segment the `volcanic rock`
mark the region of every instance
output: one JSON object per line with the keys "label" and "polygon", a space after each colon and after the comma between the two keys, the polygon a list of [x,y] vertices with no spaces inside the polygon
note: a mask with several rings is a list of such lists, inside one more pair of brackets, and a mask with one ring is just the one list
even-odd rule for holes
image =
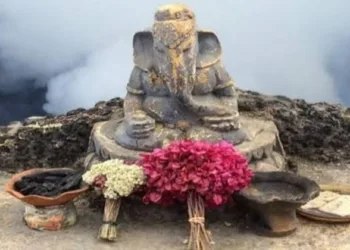
{"label": "volcanic rock", "polygon": [[280,138],[287,154],[295,156],[299,156],[309,160],[324,162],[350,162],[350,110],[338,105],[333,105],[322,102],[310,104],[303,100],[297,99],[293,100],[283,96],[269,96],[249,91],[240,91],[239,106],[239,111],[254,112],[262,112],[276,123],[280,133]]}
{"label": "volcanic rock", "polygon": [[[65,115],[35,119],[27,119],[21,123],[12,123],[12,127],[0,127],[0,170],[15,172],[26,169],[42,167],[76,167],[81,166],[87,151],[89,138],[93,124],[100,121],[105,121],[113,118],[117,119],[123,117],[122,105],[124,101],[118,97],[107,102],[99,102],[92,108],[87,110],[83,109],[72,110]],[[333,105],[325,103],[310,103],[297,99],[293,100],[283,96],[269,96],[250,91],[239,90],[239,110],[246,115],[261,116],[274,121],[279,129],[281,140],[288,155],[302,157],[309,160],[324,162],[350,162],[350,110],[338,105]]]}
{"label": "volcanic rock", "polygon": [[13,122],[11,126],[0,127],[0,170],[11,172],[16,172],[27,169],[45,167],[78,167],[86,154],[90,132],[94,123],[110,119],[114,116],[123,116],[122,111],[123,100],[116,98],[106,102],[101,102],[97,105],[89,110],[79,109],[71,111],[64,115],[49,117],[38,119],[26,119],[23,123]]}

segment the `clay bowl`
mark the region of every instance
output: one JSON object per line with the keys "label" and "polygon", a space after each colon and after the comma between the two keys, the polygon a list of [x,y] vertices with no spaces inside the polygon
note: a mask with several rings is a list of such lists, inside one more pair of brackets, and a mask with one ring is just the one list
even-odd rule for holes
{"label": "clay bowl", "polygon": [[55,197],[47,197],[36,195],[29,195],[25,196],[15,190],[15,182],[19,181],[24,176],[25,176],[46,171],[63,170],[74,170],[66,168],[59,168],[45,169],[39,168],[37,169],[32,169],[21,172],[13,176],[9,182],[4,186],[4,190],[16,198],[20,200],[25,203],[32,205],[36,207],[45,207],[52,206],[63,205],[72,200],[89,189],[89,185],[84,185],[79,189],[63,193]]}
{"label": "clay bowl", "polygon": [[250,211],[249,218],[250,226],[254,229],[257,234],[265,236],[274,237],[289,235],[295,231],[297,227],[296,209],[300,207],[318,196],[320,192],[320,188],[313,180],[290,173],[277,171],[279,172],[256,172],[250,185],[235,195],[235,198],[238,203],[246,207]]}

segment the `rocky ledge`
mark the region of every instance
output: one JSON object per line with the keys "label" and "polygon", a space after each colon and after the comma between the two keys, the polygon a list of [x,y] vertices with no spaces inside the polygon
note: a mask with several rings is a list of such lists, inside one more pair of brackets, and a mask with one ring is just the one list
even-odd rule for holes
{"label": "rocky ledge", "polygon": [[[94,123],[123,116],[122,107],[123,101],[119,97],[109,101],[97,103],[93,109],[78,109],[71,111],[64,115],[52,117],[31,117],[22,122],[14,122],[8,126],[0,128],[0,170],[14,172],[25,169],[41,167],[73,167],[80,166],[87,150],[90,132]],[[281,96],[269,96],[250,91],[240,90],[239,107],[240,111],[253,116],[262,116],[274,120],[280,132],[280,137],[288,155],[299,156],[310,160],[322,162],[350,162],[350,110],[338,105],[332,105],[325,103],[318,103],[310,104],[302,100],[294,100]]]}

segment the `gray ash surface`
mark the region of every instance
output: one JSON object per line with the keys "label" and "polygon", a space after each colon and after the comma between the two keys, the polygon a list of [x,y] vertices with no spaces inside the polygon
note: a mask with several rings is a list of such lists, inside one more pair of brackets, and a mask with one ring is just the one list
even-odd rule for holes
{"label": "gray ash surface", "polygon": [[251,192],[250,192],[253,197],[258,197],[256,198],[263,196],[265,201],[266,200],[273,201],[274,199],[287,200],[296,200],[301,199],[304,193],[303,190],[294,185],[288,183],[282,182],[263,182],[259,183],[255,183],[251,188]]}

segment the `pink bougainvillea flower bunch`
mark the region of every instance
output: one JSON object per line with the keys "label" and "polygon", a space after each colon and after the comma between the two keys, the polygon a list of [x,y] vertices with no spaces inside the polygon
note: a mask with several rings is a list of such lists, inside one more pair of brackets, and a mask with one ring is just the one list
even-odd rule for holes
{"label": "pink bougainvillea flower bunch", "polygon": [[181,140],[183,141],[175,141],[165,148],[155,149],[152,153],[143,155],[139,163],[143,166],[145,174],[147,178],[147,191],[143,199],[145,203],[153,203],[163,205],[169,205],[176,201],[185,202],[189,192],[196,192],[203,197],[205,202],[208,207],[215,207],[226,203],[233,193],[245,187],[250,183],[252,176],[252,172],[248,167],[248,163],[245,157],[238,152],[232,145],[226,142],[212,143],[201,141]]}

